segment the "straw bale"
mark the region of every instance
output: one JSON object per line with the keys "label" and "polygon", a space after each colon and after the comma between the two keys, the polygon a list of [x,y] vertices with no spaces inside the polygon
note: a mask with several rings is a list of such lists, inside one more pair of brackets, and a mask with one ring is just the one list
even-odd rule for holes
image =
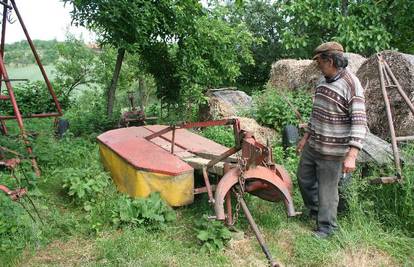
{"label": "straw bale", "polygon": [[269,81],[270,85],[280,90],[286,89],[291,90],[297,89],[300,85],[300,78],[303,71],[306,67],[312,63],[312,60],[283,59],[276,62],[272,64],[272,67]]}
{"label": "straw bale", "polygon": [[[306,89],[311,89],[312,91],[315,87],[320,78],[321,78],[322,74],[317,66],[317,62],[312,62],[312,63],[305,67],[299,79],[298,86],[298,87]],[[367,59],[358,54],[352,53],[344,53],[344,57],[348,58],[348,65],[347,69],[353,73],[357,73],[357,72],[360,67],[366,60]]]}
{"label": "straw bale", "polygon": [[257,141],[258,141],[263,144],[266,145],[267,141],[271,142],[275,140],[277,136],[277,134],[275,130],[270,128],[265,127],[258,124],[255,120],[251,118],[241,117],[236,117],[239,119],[241,128],[242,129],[246,131],[252,132]]}
{"label": "straw bale", "polygon": [[[365,89],[366,106],[368,119],[368,126],[372,132],[383,139],[387,139],[390,135],[389,134],[388,122],[384,102],[380,85],[377,56],[374,54],[358,70],[357,75],[363,85],[368,85]],[[392,70],[396,78],[407,95],[413,102],[414,98],[414,55],[405,54],[394,51],[385,51],[381,53]],[[396,131],[396,136],[402,136],[413,135],[414,131],[414,117],[403,99],[399,94],[396,88],[387,89],[393,115],[394,126]]]}
{"label": "straw bale", "polygon": [[225,118],[238,115],[242,111],[251,107],[252,105],[252,98],[244,92],[240,91],[235,88],[223,88],[219,89],[212,89],[207,92],[206,95],[208,98],[208,103],[200,108],[200,120],[207,120]]}

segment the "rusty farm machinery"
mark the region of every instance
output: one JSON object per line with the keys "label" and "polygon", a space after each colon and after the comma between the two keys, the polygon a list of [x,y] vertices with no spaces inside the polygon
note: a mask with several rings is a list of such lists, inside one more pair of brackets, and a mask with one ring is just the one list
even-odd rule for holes
{"label": "rusty farm machinery", "polygon": [[[292,190],[292,183],[286,170],[280,165],[276,164],[273,160],[271,148],[256,141],[252,134],[241,129],[238,119],[224,119],[225,120],[188,123],[179,124],[170,126],[160,125],[149,125],[111,130],[98,136],[101,158],[106,169],[110,171],[113,179],[119,191],[124,192],[134,197],[146,197],[152,192],[159,192],[161,196],[169,205],[177,207],[192,203],[196,194],[207,193],[209,203],[214,207],[215,215],[211,218],[225,222],[228,226],[234,224],[231,194],[237,202],[237,207],[242,209],[271,265],[277,266],[264,242],[263,238],[248,209],[243,196],[248,192],[268,201],[276,202],[280,201],[284,203],[288,217],[296,215],[291,194]],[[235,139],[234,147],[228,148],[187,130],[191,128],[199,128],[222,125],[232,125]],[[195,186],[195,171],[199,172],[204,185],[200,187]],[[218,182],[212,183],[212,176],[219,177]]]}
{"label": "rusty farm machinery", "polygon": [[[0,191],[2,191],[10,198],[14,201],[22,205],[24,209],[28,212],[32,219],[35,220],[33,216],[20,200],[24,197],[27,198],[40,220],[42,221],[33,202],[28,195],[28,189],[23,187],[19,177],[15,174],[15,170],[18,166],[22,159],[26,159],[30,160],[33,170],[37,176],[40,176],[40,170],[33,152],[29,136],[25,128],[23,118],[36,118],[57,117],[62,116],[62,111],[59,102],[45,71],[33,42],[24,23],[21,15],[16,5],[15,0],[0,0],[0,4],[3,8],[2,13],[0,50],[0,73],[1,77],[0,90],[0,102],[10,102],[12,109],[12,114],[4,114],[4,109],[0,115],[0,135],[8,136],[8,129],[6,123],[7,120],[16,120],[18,128],[20,132],[19,137],[22,141],[27,151],[27,155],[23,155],[4,146],[0,146],[0,167],[10,170],[11,175],[16,181],[18,188],[12,189],[3,184],[0,184]],[[9,77],[4,59],[5,55],[6,25],[15,21],[12,17],[13,11],[24,33],[37,65],[42,75],[48,91],[56,109],[56,112],[22,115],[19,105],[14,92],[12,82],[16,82],[27,81],[27,79],[15,79]],[[1,89],[3,81],[7,91],[4,94]],[[22,170],[24,179],[28,180],[26,174]]]}

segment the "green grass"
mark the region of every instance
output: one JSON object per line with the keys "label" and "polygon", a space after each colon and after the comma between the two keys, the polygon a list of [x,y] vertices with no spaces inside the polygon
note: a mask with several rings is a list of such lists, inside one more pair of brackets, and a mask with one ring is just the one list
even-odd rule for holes
{"label": "green grass", "polygon": [[[194,203],[188,206],[175,209],[177,220],[166,224],[160,228],[130,225],[125,227],[117,228],[105,223],[98,227],[89,217],[89,213],[73,201],[62,187],[62,182],[66,174],[59,170],[87,166],[100,166],[97,145],[94,141],[68,136],[61,140],[56,140],[51,136],[52,128],[52,119],[26,121],[27,130],[40,133],[33,139],[33,146],[43,173],[29,193],[45,222],[45,227],[38,222],[34,223],[16,203],[14,207],[24,212],[21,218],[25,231],[14,240],[22,240],[23,248],[0,253],[0,262],[5,266],[203,266],[266,266],[266,260],[244,216],[240,214],[236,227],[245,234],[231,241],[224,250],[211,253],[202,252],[200,242],[196,237],[195,222],[205,214],[213,215],[214,211],[208,203],[205,195],[197,196]],[[414,236],[407,231],[409,224],[398,223],[393,227],[383,221],[385,217],[370,207],[373,193],[377,196],[388,193],[379,188],[366,187],[366,182],[355,176],[352,188],[350,211],[339,217],[340,231],[328,240],[315,239],[311,234],[315,222],[299,218],[287,218],[282,204],[266,202],[253,196],[247,196],[246,201],[265,238],[270,251],[274,257],[285,266],[414,266]],[[107,190],[102,201],[115,201],[119,196],[112,183]],[[294,173],[296,158],[291,152],[286,162],[290,172]],[[298,211],[302,208],[300,195],[295,185],[294,199]],[[393,214],[393,210],[382,204],[382,214]],[[12,140],[1,136],[0,145],[11,144]],[[24,153],[24,149],[19,142],[15,142],[14,148]],[[8,122],[11,133],[16,132],[15,123]],[[0,173],[3,178],[9,175],[6,170]],[[276,150],[276,154],[281,157],[283,152]]]}
{"label": "green grass", "polygon": [[[43,80],[43,77],[39,68],[37,65],[28,65],[26,66],[19,67],[15,66],[11,67],[6,66],[8,74],[10,79],[27,79],[31,81]],[[49,80],[53,80],[54,76],[54,74],[53,76],[54,66],[50,65],[46,65],[48,66],[44,66],[44,68],[46,72],[49,79]]]}

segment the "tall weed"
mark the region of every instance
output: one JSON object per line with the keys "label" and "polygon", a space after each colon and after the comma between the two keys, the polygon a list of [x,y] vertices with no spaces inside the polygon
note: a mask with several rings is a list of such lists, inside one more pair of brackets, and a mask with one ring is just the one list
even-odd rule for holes
{"label": "tall weed", "polygon": [[309,92],[299,90],[291,92],[291,91],[282,93],[273,88],[270,88],[263,92],[256,93],[253,97],[253,117],[261,124],[277,129],[282,129],[284,126],[289,124],[298,125],[300,122],[296,116],[294,111],[290,105],[286,102],[288,101],[294,105],[301,115],[304,121],[306,122],[310,115],[312,107],[312,98]]}

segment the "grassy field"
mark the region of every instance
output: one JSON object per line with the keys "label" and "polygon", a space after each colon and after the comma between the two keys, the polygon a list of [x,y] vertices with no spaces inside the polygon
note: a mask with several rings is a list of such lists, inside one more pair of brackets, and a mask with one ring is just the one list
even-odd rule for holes
{"label": "grassy field", "polygon": [[[90,202],[76,201],[63,186],[67,178],[89,172],[90,168],[97,168],[96,173],[89,178],[98,181],[98,176],[105,175],[100,164],[97,146],[94,140],[68,136],[60,141],[52,137],[52,120],[36,120],[28,122],[28,130],[39,132],[34,139],[34,147],[43,175],[38,179],[33,178],[36,184],[30,194],[45,223],[33,222],[17,204],[12,203],[7,207],[16,211],[21,211],[19,228],[9,235],[2,232],[2,224],[0,219],[0,233],[2,240],[0,260],[2,266],[268,266],[265,258],[244,216],[240,215],[231,239],[224,249],[212,252],[204,251],[198,238],[196,223],[205,215],[213,215],[213,209],[208,203],[205,195],[196,198],[192,205],[175,209],[176,220],[168,223],[162,223],[160,227],[130,223],[117,227],[110,223],[115,217],[113,203],[118,202],[121,196],[110,181],[103,191],[90,196],[98,207],[100,203],[105,203],[102,215],[95,217],[93,210],[86,210],[84,204]],[[361,180],[358,176],[353,180],[349,212],[339,216],[340,229],[336,235],[326,240],[317,239],[310,234],[315,222],[302,218],[287,218],[282,204],[267,202],[252,196],[247,196],[246,200],[274,258],[285,266],[414,266],[414,238],[395,224],[394,228],[383,223],[382,219],[370,210],[363,195],[358,193],[368,186],[366,180]],[[297,159],[292,152],[287,159],[277,159],[286,165],[293,177]],[[299,211],[303,207],[296,185],[294,195],[296,207]],[[0,145],[7,143],[18,150],[19,145],[3,138]],[[2,172],[0,177],[7,181],[8,172]],[[7,246],[7,239],[13,244]],[[412,176],[407,179],[412,182]],[[105,208],[106,203],[111,208]]]}
{"label": "grassy field", "polygon": [[[37,65],[27,65],[29,66],[17,67],[16,66],[10,67],[6,66],[10,79],[27,79],[30,81],[43,80],[43,77],[39,68]],[[54,75],[53,76],[54,67],[51,65],[46,65],[48,66],[44,66],[46,72],[49,79],[53,81]]]}

